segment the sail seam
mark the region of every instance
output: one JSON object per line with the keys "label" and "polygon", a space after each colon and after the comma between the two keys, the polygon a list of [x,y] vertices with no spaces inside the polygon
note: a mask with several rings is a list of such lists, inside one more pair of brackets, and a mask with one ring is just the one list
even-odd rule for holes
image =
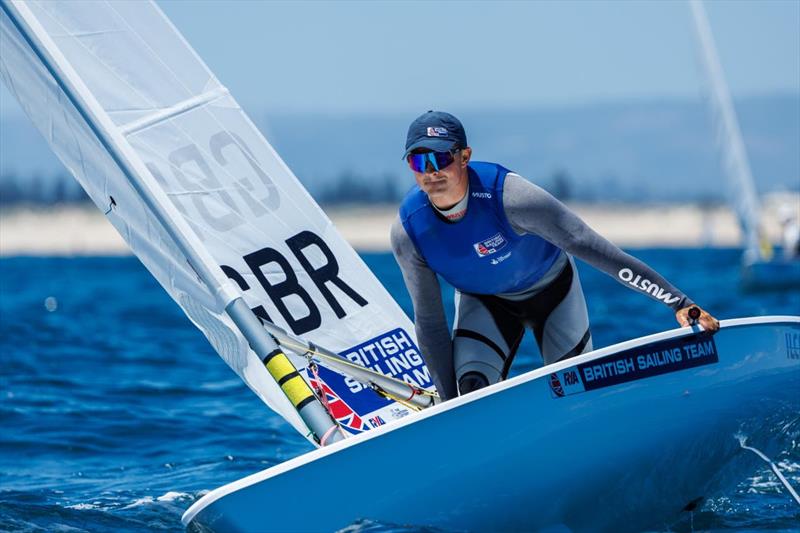
{"label": "sail seam", "polygon": [[120,130],[122,134],[127,136],[138,132],[142,130],[193,110],[228,95],[228,91],[226,87],[220,86],[211,91],[205,92],[188,99],[182,101],[174,105],[120,126]]}
{"label": "sail seam", "polygon": [[116,29],[109,30],[87,31],[78,31],[72,32],[66,31],[62,33],[53,31],[51,35],[54,39],[77,38],[90,37],[105,35],[124,33],[124,30]]}

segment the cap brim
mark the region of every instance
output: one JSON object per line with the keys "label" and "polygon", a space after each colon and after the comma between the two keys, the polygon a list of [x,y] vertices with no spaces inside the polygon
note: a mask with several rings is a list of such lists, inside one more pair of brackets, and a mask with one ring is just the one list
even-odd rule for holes
{"label": "cap brim", "polygon": [[420,148],[425,148],[434,151],[438,151],[442,152],[451,150],[457,145],[457,141],[450,139],[424,138],[414,143],[406,149],[403,158],[404,159],[413,151]]}

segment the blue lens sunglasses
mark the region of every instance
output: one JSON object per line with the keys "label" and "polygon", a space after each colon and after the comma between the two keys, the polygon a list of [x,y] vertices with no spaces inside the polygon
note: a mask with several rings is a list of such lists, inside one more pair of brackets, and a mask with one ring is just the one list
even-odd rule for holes
{"label": "blue lens sunglasses", "polygon": [[426,171],[429,162],[435,171],[439,171],[445,168],[454,162],[454,157],[460,148],[444,152],[430,152],[415,154],[408,154],[407,161],[411,169],[416,172],[423,173]]}

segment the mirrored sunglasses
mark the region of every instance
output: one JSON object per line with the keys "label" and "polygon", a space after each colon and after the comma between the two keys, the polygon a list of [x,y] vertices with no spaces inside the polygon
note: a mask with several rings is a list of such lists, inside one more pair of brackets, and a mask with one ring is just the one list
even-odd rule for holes
{"label": "mirrored sunglasses", "polygon": [[407,159],[409,166],[414,172],[425,173],[429,162],[435,171],[440,171],[453,163],[455,154],[458,150],[443,152],[431,152],[416,154],[408,154]]}

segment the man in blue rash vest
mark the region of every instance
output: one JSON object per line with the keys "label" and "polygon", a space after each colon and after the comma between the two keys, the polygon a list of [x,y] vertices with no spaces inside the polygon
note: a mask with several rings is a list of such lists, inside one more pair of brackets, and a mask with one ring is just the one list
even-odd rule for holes
{"label": "man in blue rash vest", "polygon": [[[505,379],[526,327],[532,328],[545,365],[592,350],[587,309],[572,256],[578,257],[627,286],[671,307],[680,325],[690,325],[689,310],[694,304],[689,298],[647,265],[627,254],[588,227],[579,217],[541,188],[496,163],[470,162],[471,152],[463,126],[458,119],[448,113],[429,111],[412,122],[407,133],[405,157],[418,184],[404,198],[391,232],[391,244],[413,303],[418,344],[442,399],[448,399]],[[456,313],[452,335],[447,326],[437,274],[455,287]],[[712,333],[720,327],[716,319],[701,309],[698,323]]]}

